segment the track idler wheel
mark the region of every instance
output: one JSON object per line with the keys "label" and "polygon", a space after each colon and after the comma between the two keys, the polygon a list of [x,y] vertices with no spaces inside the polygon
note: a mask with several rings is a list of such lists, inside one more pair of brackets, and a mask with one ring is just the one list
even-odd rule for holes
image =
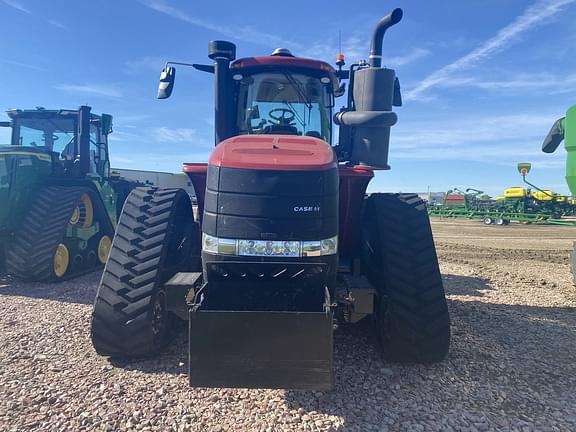
{"label": "track idler wheel", "polygon": [[111,247],[112,247],[112,241],[110,237],[106,235],[102,236],[98,244],[98,259],[101,264],[105,264],[109,256]]}
{"label": "track idler wheel", "polygon": [[53,269],[55,276],[59,278],[63,277],[66,273],[69,267],[70,263],[70,254],[68,249],[65,244],[60,243],[57,247],[54,254],[53,263]]}

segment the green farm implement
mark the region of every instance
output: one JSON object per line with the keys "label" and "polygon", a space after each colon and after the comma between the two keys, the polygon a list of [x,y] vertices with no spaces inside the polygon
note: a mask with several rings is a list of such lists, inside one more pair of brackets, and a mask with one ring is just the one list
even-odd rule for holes
{"label": "green farm implement", "polygon": [[[546,153],[553,153],[559,146],[563,140],[567,154],[566,163],[566,181],[571,193],[573,197],[576,196],[576,104],[567,110],[565,117],[558,119],[553,125],[545,139],[542,146],[542,151]],[[575,248],[571,254],[571,268],[575,283],[576,285],[576,243]]]}
{"label": "green farm implement", "polygon": [[457,188],[447,191],[443,204],[428,207],[428,212],[431,217],[481,220],[487,225],[508,225],[512,220],[522,223],[566,225],[576,225],[576,220],[564,218],[567,216],[574,216],[576,207],[571,198],[560,195],[548,190],[541,189],[528,182],[525,178],[530,169],[530,164],[522,163],[517,166],[525,182],[537,191],[521,187],[512,187],[505,190],[503,194],[494,200],[489,198],[481,191],[470,188],[463,192]]}
{"label": "green farm implement", "polygon": [[10,121],[1,122],[0,126],[11,128],[11,144],[0,146],[0,266],[13,276],[20,279],[42,281],[56,281],[82,274],[102,266],[106,262],[111,245],[117,216],[134,184],[118,177],[111,177],[108,149],[108,136],[112,131],[112,116],[91,114],[91,107],[83,106],[76,110],[48,110],[43,108],[6,111]]}

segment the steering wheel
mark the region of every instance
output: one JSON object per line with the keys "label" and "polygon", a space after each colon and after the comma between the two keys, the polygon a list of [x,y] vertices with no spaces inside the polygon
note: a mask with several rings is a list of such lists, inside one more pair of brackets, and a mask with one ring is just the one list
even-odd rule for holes
{"label": "steering wheel", "polygon": [[[291,110],[284,108],[276,108],[271,110],[270,110],[268,114],[270,118],[276,121],[278,125],[290,125],[295,118],[295,113]],[[275,113],[279,113],[276,116]]]}

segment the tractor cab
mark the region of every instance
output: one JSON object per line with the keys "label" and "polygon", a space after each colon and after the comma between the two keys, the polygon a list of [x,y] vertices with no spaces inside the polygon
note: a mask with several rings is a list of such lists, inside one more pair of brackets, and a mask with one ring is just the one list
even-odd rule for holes
{"label": "tractor cab", "polygon": [[269,134],[309,136],[321,139],[330,144],[332,140],[332,109],[334,105],[334,94],[339,88],[336,72],[330,65],[321,61],[294,57],[288,49],[277,49],[269,56],[254,57],[237,60],[231,66],[232,79],[235,83],[234,88],[236,96],[236,126],[238,135],[251,134]]}
{"label": "tractor cab", "polygon": [[99,116],[90,113],[90,107],[81,107],[78,111],[72,110],[47,110],[43,108],[38,108],[31,110],[8,110],[7,114],[11,121],[0,123],[1,126],[8,127],[12,129],[10,146],[0,146],[0,154],[3,159],[13,159],[18,166],[46,165],[41,171],[49,170],[49,175],[80,177],[89,174],[105,177],[109,177],[108,145],[107,138],[111,130],[112,117],[106,114]]}

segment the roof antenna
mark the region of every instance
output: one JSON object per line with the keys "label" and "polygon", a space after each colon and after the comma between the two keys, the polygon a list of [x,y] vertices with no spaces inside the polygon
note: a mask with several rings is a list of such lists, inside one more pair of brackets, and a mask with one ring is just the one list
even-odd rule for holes
{"label": "roof antenna", "polygon": [[341,30],[339,29],[338,43],[339,47],[338,48],[338,52],[339,52],[336,58],[336,64],[338,67],[340,72],[341,70],[342,72],[342,68],[345,64],[345,57],[343,53],[342,54],[341,34]]}

